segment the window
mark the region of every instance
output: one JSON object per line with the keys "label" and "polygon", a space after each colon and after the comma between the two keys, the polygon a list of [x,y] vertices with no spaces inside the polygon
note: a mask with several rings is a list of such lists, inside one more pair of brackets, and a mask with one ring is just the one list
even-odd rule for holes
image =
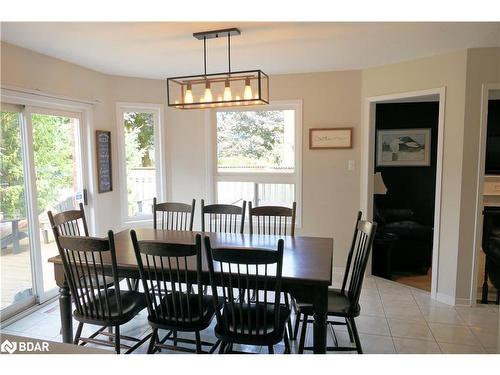
{"label": "window", "polygon": [[254,206],[265,205],[281,205],[291,207],[293,201],[297,201],[300,208],[300,179],[301,173],[300,162],[301,126],[301,102],[288,103],[234,110],[221,109],[216,111],[215,119],[216,123],[216,131],[215,196],[218,203],[241,205],[242,200],[251,201]]}
{"label": "window", "polygon": [[160,105],[134,105],[122,103],[118,105],[118,117],[119,121],[118,128],[121,140],[121,176],[122,202],[127,202],[122,207],[122,211],[125,222],[148,220],[152,218],[152,204],[154,196],[163,199],[163,189],[160,183],[161,179],[161,158],[159,142],[160,138]]}

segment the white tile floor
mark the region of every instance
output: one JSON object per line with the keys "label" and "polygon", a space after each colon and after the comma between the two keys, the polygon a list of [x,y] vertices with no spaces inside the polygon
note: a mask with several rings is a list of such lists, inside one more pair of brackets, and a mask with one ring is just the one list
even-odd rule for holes
{"label": "white tile floor", "polygon": [[[500,353],[499,334],[499,307],[494,305],[478,305],[474,307],[453,307],[431,300],[429,293],[374,277],[370,277],[365,280],[360,301],[362,309],[361,316],[356,320],[363,348],[365,353]],[[61,341],[58,303],[54,302],[2,329],[2,332],[55,341]],[[122,334],[142,338],[150,332],[146,319],[146,310],[122,328]],[[334,330],[341,345],[349,345],[349,339],[345,327],[337,326]],[[203,340],[214,342],[213,325],[201,334]],[[96,330],[94,326],[84,326],[83,336],[88,335]],[[244,347],[245,351],[266,353],[267,349]],[[312,326],[307,332],[306,345],[312,345]],[[285,349],[282,345],[277,345],[274,351],[279,353]],[[146,343],[136,352],[144,353],[147,347]],[[298,343],[292,341],[292,351],[296,351]],[[336,285],[341,279],[341,275],[335,275]],[[328,339],[330,346],[333,340],[329,332]]]}

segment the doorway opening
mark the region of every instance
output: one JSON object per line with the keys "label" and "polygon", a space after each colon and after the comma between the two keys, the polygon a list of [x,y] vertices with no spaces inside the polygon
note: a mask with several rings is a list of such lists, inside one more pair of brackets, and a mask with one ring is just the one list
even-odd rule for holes
{"label": "doorway opening", "polygon": [[376,176],[376,182],[373,199],[373,216],[378,225],[378,234],[373,247],[372,274],[381,277],[430,292],[436,183],[436,164],[439,109],[439,96],[431,96],[427,98],[410,98],[377,103],[375,110],[375,145],[374,172]]}
{"label": "doorway opening", "polygon": [[476,219],[475,248],[473,266],[473,280],[471,288],[471,304],[480,303],[500,303],[500,179],[500,84],[484,84],[482,93],[480,152],[478,171],[478,185],[476,205]]}
{"label": "doorway opening", "polygon": [[368,218],[372,218],[379,223],[378,237],[374,245],[371,262],[372,274],[406,284],[431,293],[432,298],[438,299],[437,292],[442,168],[445,88],[433,89],[367,98],[365,110],[367,128],[364,137],[364,149],[362,173],[363,180],[362,205]]}

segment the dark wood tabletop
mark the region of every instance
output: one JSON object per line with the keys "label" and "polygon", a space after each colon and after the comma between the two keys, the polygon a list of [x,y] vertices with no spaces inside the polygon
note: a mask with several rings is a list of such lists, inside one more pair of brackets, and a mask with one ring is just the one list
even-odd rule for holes
{"label": "dark wood tabletop", "polygon": [[[278,238],[284,239],[283,279],[288,279],[288,282],[309,283],[329,286],[332,281],[332,269],[333,239],[329,238],[290,236],[256,235],[245,234],[205,233],[201,232],[156,230],[148,228],[135,229],[139,240],[153,240],[165,242],[191,244],[195,242],[195,236],[199,234],[210,237],[212,247],[250,247],[270,249],[277,249]],[[130,230],[125,230],[115,234],[115,243],[118,269],[137,269],[137,264],[130,236]],[[203,272],[208,273],[204,245],[202,245]],[[53,263],[61,263],[61,257],[57,256],[48,260]],[[104,263],[110,260],[104,257]],[[194,262],[192,266],[193,272],[195,268]]]}
{"label": "dark wood tabletop", "polygon": [[[277,249],[277,243],[281,237],[284,241],[284,252],[282,276],[282,289],[312,304],[314,309],[314,343],[315,353],[324,353],[326,348],[326,318],[328,298],[328,288],[331,284],[332,280],[333,239],[329,238],[294,236],[283,236],[248,234],[207,233],[191,231],[171,231],[140,228],[135,229],[139,240],[153,240],[165,242],[191,244],[195,242],[195,236],[199,234],[210,237],[212,247],[227,247]],[[139,278],[138,269],[129,230],[125,230],[115,234],[115,243],[117,263],[117,269],[120,277]],[[56,281],[60,288],[60,304],[63,334],[64,342],[71,342],[72,336],[71,309],[71,299],[65,278],[60,255],[49,259],[54,264]],[[202,261],[203,283],[208,283],[208,269],[204,246],[202,244]],[[107,258],[103,257],[104,266],[111,264]],[[195,263],[187,266],[195,272]]]}

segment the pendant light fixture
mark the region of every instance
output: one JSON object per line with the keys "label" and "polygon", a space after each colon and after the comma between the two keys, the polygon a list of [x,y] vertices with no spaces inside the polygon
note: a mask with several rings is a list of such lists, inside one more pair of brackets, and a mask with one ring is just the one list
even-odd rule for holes
{"label": "pendant light fixture", "polygon": [[[235,28],[196,33],[192,35],[197,39],[203,41],[204,74],[178,77],[167,78],[167,96],[168,106],[183,109],[201,109],[234,106],[241,106],[269,104],[269,78],[262,70],[231,71],[231,37],[241,35],[240,29]],[[227,37],[228,61],[228,72],[207,74],[207,39]]]}

